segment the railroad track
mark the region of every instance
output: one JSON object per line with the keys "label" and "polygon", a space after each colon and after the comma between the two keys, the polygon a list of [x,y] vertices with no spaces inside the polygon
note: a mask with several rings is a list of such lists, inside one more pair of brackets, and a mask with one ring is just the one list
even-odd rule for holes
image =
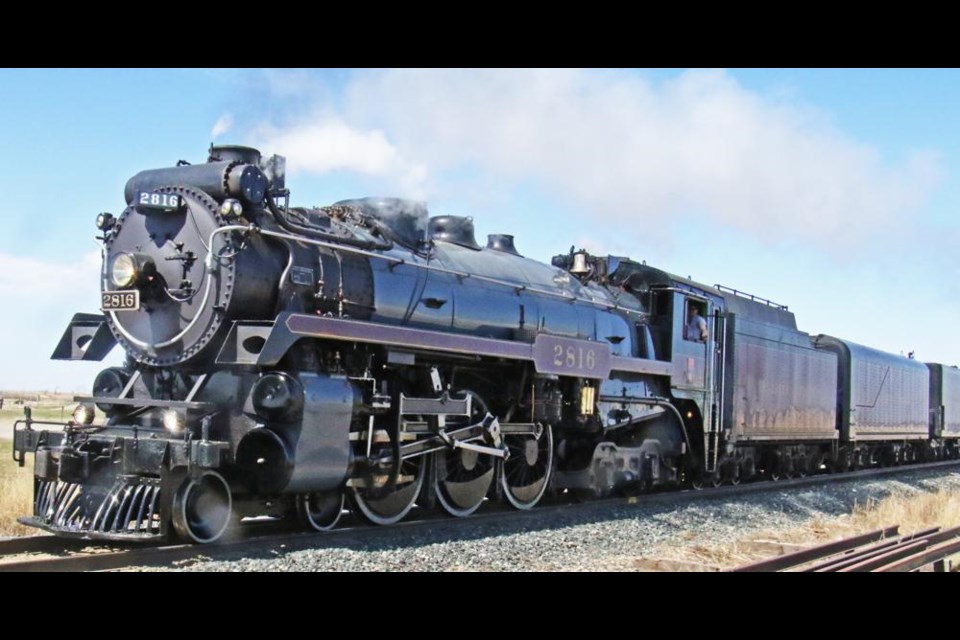
{"label": "railroad track", "polygon": [[394,544],[399,540],[408,540],[419,532],[457,536],[468,535],[487,524],[528,523],[533,525],[548,516],[564,513],[584,518],[613,506],[673,504],[721,500],[751,494],[862,480],[921,471],[932,471],[960,468],[960,461],[944,461],[939,463],[870,469],[842,474],[815,475],[802,478],[724,486],[704,491],[696,490],[670,491],[599,500],[583,503],[567,501],[543,505],[530,511],[518,511],[500,507],[464,518],[453,518],[440,514],[408,520],[389,527],[362,524],[358,518],[345,518],[343,527],[327,532],[294,532],[284,523],[243,525],[238,538],[203,546],[180,544],[171,545],[105,544],[46,536],[0,539],[0,572],[67,571],[103,571],[135,566],[165,566],[186,561],[227,557],[242,557],[246,554],[283,553],[304,549],[319,549],[338,546],[360,540],[374,544]]}
{"label": "railroad track", "polygon": [[737,568],[732,572],[900,572],[923,571],[945,572],[950,570],[950,558],[960,554],[960,527],[943,530],[938,526],[906,535],[899,535],[899,526],[895,525],[850,538],[824,544]]}

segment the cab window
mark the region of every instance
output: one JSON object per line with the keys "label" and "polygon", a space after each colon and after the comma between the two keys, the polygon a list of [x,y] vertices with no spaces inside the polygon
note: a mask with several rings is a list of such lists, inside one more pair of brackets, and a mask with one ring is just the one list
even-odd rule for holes
{"label": "cab window", "polygon": [[699,342],[704,342],[709,338],[706,317],[706,303],[690,299],[685,300],[684,331],[684,339],[688,341]]}

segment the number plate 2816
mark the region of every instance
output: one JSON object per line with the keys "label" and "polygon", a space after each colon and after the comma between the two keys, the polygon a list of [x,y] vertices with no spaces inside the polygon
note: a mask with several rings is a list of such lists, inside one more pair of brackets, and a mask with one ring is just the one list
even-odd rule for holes
{"label": "number plate 2816", "polygon": [[181,207],[182,201],[179,195],[175,194],[147,192],[138,190],[135,194],[134,202],[137,206],[150,209],[165,210],[176,210]]}
{"label": "number plate 2816", "polygon": [[135,311],[140,309],[140,301],[139,290],[134,289],[127,291],[106,291],[101,293],[101,309],[105,311]]}
{"label": "number plate 2816", "polygon": [[608,378],[611,368],[611,357],[609,345],[603,342],[589,341],[539,334],[534,343],[534,361],[537,372],[600,379]]}

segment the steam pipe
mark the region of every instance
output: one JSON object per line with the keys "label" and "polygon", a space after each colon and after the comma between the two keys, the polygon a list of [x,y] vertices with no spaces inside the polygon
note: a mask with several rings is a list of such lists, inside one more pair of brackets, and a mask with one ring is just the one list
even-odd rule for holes
{"label": "steam pipe", "polygon": [[390,250],[393,246],[393,242],[389,241],[383,242],[367,241],[349,237],[342,237],[337,235],[291,223],[278,208],[270,195],[266,196],[266,204],[277,224],[282,228],[292,234],[306,236],[310,238],[343,244],[369,250]]}
{"label": "steam pipe", "polygon": [[[623,404],[637,404],[664,408],[669,410],[677,417],[688,451],[692,451],[691,444],[683,417],[679,411],[672,403],[665,399],[657,398],[626,397],[601,395],[598,399],[599,402],[605,402]],[[627,423],[620,426],[628,426],[633,423]]]}

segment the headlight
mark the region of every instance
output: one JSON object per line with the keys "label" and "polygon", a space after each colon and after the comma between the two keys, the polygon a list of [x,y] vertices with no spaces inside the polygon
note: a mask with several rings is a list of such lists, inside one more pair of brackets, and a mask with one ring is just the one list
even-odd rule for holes
{"label": "headlight", "polygon": [[99,213],[96,219],[96,228],[102,231],[108,230],[114,226],[115,222],[115,217],[111,214],[107,212]]}
{"label": "headlight", "polygon": [[115,287],[119,289],[129,288],[138,283],[142,284],[151,280],[156,273],[156,265],[148,254],[130,253],[122,253],[114,257],[111,272],[111,278]]}
{"label": "headlight", "polygon": [[238,200],[232,199],[228,199],[223,202],[219,208],[219,214],[225,218],[239,218],[243,212],[243,206]]}
{"label": "headlight", "polygon": [[127,288],[133,285],[139,275],[135,258],[130,254],[124,253],[117,256],[114,260],[111,272],[112,280],[114,285],[119,288]]}
{"label": "headlight", "polygon": [[182,432],[185,425],[185,419],[180,413],[174,410],[168,410],[163,413],[162,420],[163,425],[166,430],[174,434],[178,434]]}
{"label": "headlight", "polygon": [[80,404],[75,409],[73,413],[73,420],[75,424],[87,426],[93,423],[95,416],[94,408],[88,405]]}

